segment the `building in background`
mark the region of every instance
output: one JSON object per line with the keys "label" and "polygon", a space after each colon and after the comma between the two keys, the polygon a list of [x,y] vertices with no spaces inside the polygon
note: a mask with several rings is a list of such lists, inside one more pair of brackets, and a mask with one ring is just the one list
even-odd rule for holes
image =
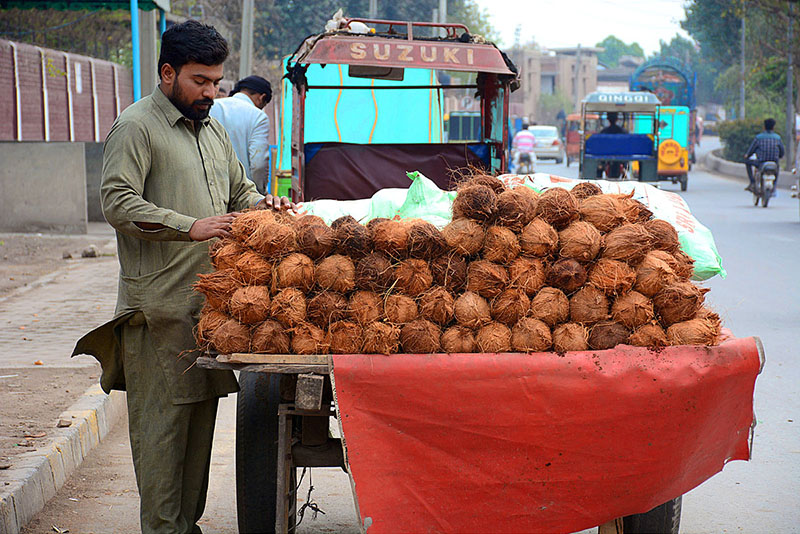
{"label": "building in background", "polygon": [[598,65],[597,76],[597,90],[607,92],[625,92],[629,90],[629,86],[630,78],[634,71],[645,61],[644,58],[628,55],[624,55],[619,59],[618,66],[614,67],[607,67],[602,64]]}

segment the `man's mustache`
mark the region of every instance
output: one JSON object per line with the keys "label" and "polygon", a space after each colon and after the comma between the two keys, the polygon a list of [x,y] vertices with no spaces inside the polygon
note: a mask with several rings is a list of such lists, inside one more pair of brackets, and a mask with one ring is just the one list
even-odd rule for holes
{"label": "man's mustache", "polygon": [[210,106],[214,103],[212,99],[200,99],[202,100],[197,100],[193,102],[193,106],[206,105]]}

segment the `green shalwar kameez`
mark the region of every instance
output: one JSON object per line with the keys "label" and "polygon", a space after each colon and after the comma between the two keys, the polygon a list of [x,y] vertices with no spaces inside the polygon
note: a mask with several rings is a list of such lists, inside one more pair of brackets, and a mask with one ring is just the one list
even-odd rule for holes
{"label": "green shalwar kameez", "polygon": [[[102,364],[101,386],[107,392],[113,389],[127,390],[131,446],[141,502],[141,526],[143,533],[170,533],[199,532],[196,522],[203,512],[208,481],[211,448],[218,398],[239,389],[231,371],[211,371],[192,366],[197,354],[189,352],[195,345],[193,333],[204,299],[190,288],[199,273],[210,271],[207,242],[192,242],[187,234],[195,220],[251,207],[263,198],[247,178],[223,127],[212,118],[197,122],[197,127],[180,113],[158,87],[153,94],[128,107],[115,122],[105,142],[101,196],[105,218],[116,229],[120,272],[115,318],[80,339],[73,354],[93,354]],[[136,223],[161,223],[165,228],[153,231],[142,230]]]}

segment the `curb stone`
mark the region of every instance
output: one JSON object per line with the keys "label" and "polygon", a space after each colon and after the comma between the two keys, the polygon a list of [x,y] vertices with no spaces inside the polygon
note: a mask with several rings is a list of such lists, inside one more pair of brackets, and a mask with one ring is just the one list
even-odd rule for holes
{"label": "curb stone", "polygon": [[[700,162],[708,170],[717,173],[744,183],[748,182],[746,167],[743,163],[732,162],[719,157],[713,154],[713,152],[708,152]],[[778,190],[788,190],[795,182],[796,177],[781,168],[779,175],[778,186]]]}
{"label": "curb stone", "polygon": [[22,454],[16,457],[12,468],[4,472],[4,477],[10,485],[0,486],[0,534],[17,534],[44,506],[58,491],[91,451],[99,444],[126,410],[126,397],[124,392],[114,391],[107,396],[97,384],[88,389],[74,404],[60,415],[59,419],[72,420],[72,426],[60,430],[56,438],[46,446],[32,452]]}

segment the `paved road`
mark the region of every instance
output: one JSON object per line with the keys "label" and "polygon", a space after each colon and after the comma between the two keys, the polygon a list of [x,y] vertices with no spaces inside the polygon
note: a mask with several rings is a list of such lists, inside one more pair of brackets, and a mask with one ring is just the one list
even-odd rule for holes
{"label": "paved road", "polygon": [[[739,182],[708,174],[696,168],[691,175],[689,190],[683,194],[696,217],[713,231],[729,277],[708,282],[710,303],[723,316],[725,324],[738,336],[759,335],[766,346],[767,364],[757,383],[756,398],[757,427],[752,462],[731,462],[723,471],[685,496],[682,530],[683,534],[799,532],[800,518],[800,369],[796,347],[800,322],[800,283],[796,274],[800,261],[800,221],[797,201],[785,195],[775,198],[768,209],[754,208]],[[29,533],[51,533],[53,525],[75,532],[136,532],[137,500],[124,423],[115,430],[30,526]],[[222,401],[212,463],[209,503],[201,524],[206,532],[227,533],[236,532],[233,451],[235,399]],[[298,533],[357,532],[347,478],[340,470],[314,470],[315,499],[328,514],[306,519]],[[575,169],[540,162],[539,171],[574,176]],[[678,185],[664,184],[665,189],[678,191]],[[712,138],[702,148],[714,148]]]}

